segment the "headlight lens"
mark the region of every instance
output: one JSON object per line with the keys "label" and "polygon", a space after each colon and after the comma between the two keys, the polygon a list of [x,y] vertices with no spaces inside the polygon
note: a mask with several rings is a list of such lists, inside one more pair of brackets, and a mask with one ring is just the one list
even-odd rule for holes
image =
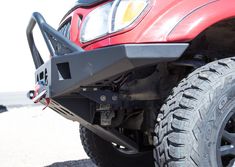
{"label": "headlight lens", "polygon": [[85,19],[81,28],[80,35],[80,41],[84,43],[98,38],[106,35],[109,33],[113,33],[118,31],[131,25],[143,12],[148,5],[149,4],[149,0],[115,0],[112,2],[106,3],[106,4],[97,8],[90,13],[88,15]]}
{"label": "headlight lens", "polygon": [[108,21],[109,15],[112,5],[112,3],[108,3],[94,10],[90,13],[88,15],[85,19],[82,25],[80,33],[80,38],[81,42],[87,42],[100,37],[108,34]]}
{"label": "headlight lens", "polygon": [[116,7],[115,5],[114,10],[115,11],[113,14],[111,27],[111,32],[115,32],[122,29],[127,27],[133,23],[139,16],[144,10],[147,6],[148,5],[148,1],[146,0],[121,0],[118,2],[116,2]]}

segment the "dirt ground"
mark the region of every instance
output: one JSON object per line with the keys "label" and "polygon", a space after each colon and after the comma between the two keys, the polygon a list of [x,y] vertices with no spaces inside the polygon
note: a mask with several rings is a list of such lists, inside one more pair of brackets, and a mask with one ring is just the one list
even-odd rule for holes
{"label": "dirt ground", "polygon": [[94,167],[83,150],[80,140],[79,133],[79,125],[78,123],[67,120],[49,109],[42,111],[43,106],[31,107],[9,108],[7,112],[0,113],[0,167],[40,167],[44,166],[57,167]]}

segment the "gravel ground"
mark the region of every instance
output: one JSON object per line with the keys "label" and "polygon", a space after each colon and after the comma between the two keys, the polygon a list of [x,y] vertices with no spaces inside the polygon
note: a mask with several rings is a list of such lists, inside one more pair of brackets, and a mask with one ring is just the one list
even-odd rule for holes
{"label": "gravel ground", "polygon": [[37,107],[8,108],[8,111],[0,114],[0,166],[3,167],[40,167],[44,166],[55,167],[95,167],[88,158],[81,145],[79,134],[79,125],[78,123],[67,120],[49,109],[42,111],[42,105]]}

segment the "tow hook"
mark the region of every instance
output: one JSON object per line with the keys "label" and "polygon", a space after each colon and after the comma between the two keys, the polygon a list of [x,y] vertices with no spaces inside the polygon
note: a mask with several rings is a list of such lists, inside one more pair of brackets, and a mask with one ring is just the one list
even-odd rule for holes
{"label": "tow hook", "polygon": [[45,87],[45,83],[43,81],[39,81],[39,83],[38,81],[35,87],[35,90],[30,90],[27,94],[28,98],[34,102],[34,103],[38,103],[42,100],[44,99],[45,101],[44,100],[45,104],[45,108],[44,106],[43,110],[47,108],[49,106],[50,102],[50,98],[46,98],[47,91]]}
{"label": "tow hook", "polygon": [[35,103],[37,103],[44,99],[45,99],[46,103],[46,107],[44,109],[50,104],[50,100],[49,98],[45,98],[47,91],[45,88],[45,83],[43,81],[39,81],[39,83],[38,81],[35,87],[35,90],[30,90],[27,94],[28,98],[32,100]]}
{"label": "tow hook", "polygon": [[31,100],[35,103],[37,103],[42,100],[45,96],[47,92],[48,91],[44,90],[41,92]]}

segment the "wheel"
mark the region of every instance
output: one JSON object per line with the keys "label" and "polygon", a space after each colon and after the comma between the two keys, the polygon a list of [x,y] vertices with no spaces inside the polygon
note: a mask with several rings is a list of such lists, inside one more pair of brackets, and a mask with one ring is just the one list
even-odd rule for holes
{"label": "wheel", "polygon": [[234,166],[235,156],[235,58],[228,58],[210,63],[194,71],[186,78],[181,81],[177,87],[173,89],[172,94],[167,99],[164,105],[163,105],[157,118],[155,129],[154,146],[155,144],[154,157],[156,166],[181,167],[209,167]]}
{"label": "wheel", "polygon": [[152,151],[143,153],[133,153],[126,149],[116,145],[110,143],[102,139],[84,127],[80,125],[80,136],[84,149],[87,154],[95,164],[99,167],[144,167],[142,166],[150,167],[154,167],[154,164],[153,155]]}

